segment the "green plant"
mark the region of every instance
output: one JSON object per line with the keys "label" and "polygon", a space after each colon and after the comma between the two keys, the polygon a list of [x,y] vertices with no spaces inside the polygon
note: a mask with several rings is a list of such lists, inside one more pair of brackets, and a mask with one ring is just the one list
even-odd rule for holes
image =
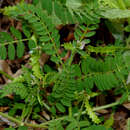
{"label": "green plant", "polygon": [[[12,82],[4,86],[0,91],[0,98],[3,98],[7,95],[12,94],[19,95],[20,101],[23,103],[13,103],[13,109],[9,110],[9,115],[2,113],[0,113],[3,116],[15,122],[19,125],[25,125],[31,127],[47,128],[50,130],[61,130],[65,128],[68,130],[93,129],[105,129],[105,126],[92,125],[91,123],[100,124],[102,120],[98,117],[94,111],[113,106],[118,105],[126,101],[130,93],[127,86],[126,82],[130,69],[130,60],[129,62],[130,55],[125,53],[130,50],[129,46],[122,46],[122,44],[118,46],[114,44],[103,47],[98,45],[96,46],[91,45],[91,37],[95,35],[101,18],[103,17],[102,10],[99,9],[99,6],[96,0],[80,1],[71,0],[73,1],[66,0],[65,2],[49,0],[41,0],[37,1],[34,1],[34,5],[22,2],[15,6],[6,7],[0,10],[3,14],[22,22],[22,33],[13,27],[10,28],[10,34],[4,32],[0,32],[0,55],[1,59],[6,59],[8,54],[8,58],[12,60],[15,58],[15,50],[18,58],[22,57],[24,54],[24,48],[28,46],[30,50],[30,61],[31,69],[23,67],[23,74],[12,81]],[[65,63],[62,60],[63,56],[59,54],[60,44],[60,36],[56,26],[60,24],[76,24],[75,34],[75,40],[72,42],[62,44],[65,54],[68,50],[72,53]],[[104,92],[112,89],[121,90],[120,94],[124,95],[121,100],[107,106],[102,106],[98,108],[94,108],[90,100]],[[27,123],[28,119],[32,116],[33,119],[40,119],[44,120],[38,113],[45,108],[50,114],[51,120],[41,124],[31,124]],[[50,56],[50,60],[55,64],[55,68],[46,64],[41,68],[39,60],[42,53],[45,53]],[[80,54],[80,61],[76,64],[72,63],[76,54]],[[15,116],[15,115],[18,109],[22,110],[18,120],[10,116]],[[102,56],[93,57],[91,53],[99,54]],[[97,91],[92,90],[96,86]],[[51,92],[47,91],[51,88]],[[83,48],[84,45],[87,46]],[[128,13],[129,18],[129,10]]]}

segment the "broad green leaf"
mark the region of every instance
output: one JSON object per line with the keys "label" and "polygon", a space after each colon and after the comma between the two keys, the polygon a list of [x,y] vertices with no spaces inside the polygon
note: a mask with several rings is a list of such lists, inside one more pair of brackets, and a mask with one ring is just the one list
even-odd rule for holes
{"label": "broad green leaf", "polygon": [[52,0],[41,0],[42,8],[48,11],[49,15],[50,14],[52,13],[52,8],[53,10],[52,5]]}
{"label": "broad green leaf", "polygon": [[128,0],[124,0],[125,6],[128,8],[130,8],[130,1]]}
{"label": "broad green leaf", "polygon": [[66,128],[66,130],[74,130],[77,126],[78,124],[76,120],[75,120],[69,124]]}
{"label": "broad green leaf", "polygon": [[56,107],[60,112],[64,113],[66,111],[64,106],[62,104],[58,103],[56,103]]}
{"label": "broad green leaf", "polygon": [[104,126],[107,128],[109,128],[113,126],[114,120],[114,114],[111,114],[109,119],[105,121]]}
{"label": "broad green leaf", "polygon": [[52,56],[51,58],[51,62],[52,61],[56,63],[59,63],[60,61],[61,60],[57,57],[55,56]]}
{"label": "broad green leaf", "polygon": [[31,34],[29,30],[26,26],[23,25],[22,28],[22,30],[24,34],[27,38],[30,38]]}
{"label": "broad green leaf", "polygon": [[94,85],[94,79],[90,77],[87,77],[84,81],[85,87],[88,88],[92,89]]}
{"label": "broad green leaf", "polygon": [[62,128],[62,123],[59,121],[60,122],[56,123],[56,130],[64,130],[63,126]]}
{"label": "broad green leaf", "polygon": [[16,29],[14,27],[10,27],[10,30],[13,35],[18,39],[22,39],[22,35],[21,32],[20,32]]}
{"label": "broad green leaf", "polygon": [[118,19],[129,18],[130,16],[130,10],[126,9],[127,10],[115,9],[107,9],[107,10],[102,12],[101,14],[106,18],[111,19],[117,19],[120,18]]}
{"label": "broad green leaf", "polygon": [[88,121],[80,121],[79,123],[80,127],[83,127],[90,126],[90,122]]}
{"label": "broad green leaf", "polygon": [[13,41],[13,38],[6,32],[0,32],[0,43],[4,43]]}
{"label": "broad green leaf", "polygon": [[24,49],[25,47],[23,43],[24,42],[21,42],[17,43],[17,49],[16,47],[17,51],[17,55],[19,59],[20,58],[22,57],[24,53]]}
{"label": "broad green leaf", "polygon": [[71,105],[71,100],[64,98],[62,100],[61,98],[61,103],[65,106],[70,107]]}
{"label": "broad green leaf", "polygon": [[39,3],[39,0],[33,0],[33,4],[36,5]]}
{"label": "broad green leaf", "polygon": [[56,51],[53,49],[49,50],[45,50],[45,53],[49,55],[53,55],[56,54]]}
{"label": "broad green leaf", "polygon": [[42,36],[41,38],[40,36],[40,41],[43,42],[47,42],[51,40],[52,39],[48,36]]}
{"label": "broad green leaf", "polygon": [[44,72],[50,73],[48,72],[54,72],[53,68],[50,66],[46,64],[44,66]]}
{"label": "broad green leaf", "polygon": [[54,4],[54,8],[56,16],[60,18],[64,24],[65,20],[66,22],[65,17],[65,10],[62,5],[58,2],[55,1]]}
{"label": "broad green leaf", "polygon": [[1,46],[0,44],[0,59],[5,60],[7,56],[7,51],[5,46]]}
{"label": "broad green leaf", "polygon": [[91,32],[87,32],[85,36],[88,37],[93,37],[91,36],[95,35],[96,32],[94,31],[89,31]]}
{"label": "broad green leaf", "polygon": [[75,65],[72,65],[74,71],[74,75],[80,77],[81,76],[81,72],[80,67],[78,64],[73,64]]}
{"label": "broad green leaf", "polygon": [[52,50],[52,48],[54,45],[50,43],[47,44],[46,43],[43,47],[43,50]]}
{"label": "broad green leaf", "polygon": [[[17,111],[17,110],[23,110],[25,106],[25,104],[22,103],[16,103],[14,104],[13,108],[11,108],[8,114],[11,116],[14,116]],[[22,93],[22,91],[21,92]],[[15,88],[16,89],[16,88]],[[17,90],[16,91],[17,91]]]}
{"label": "broad green leaf", "polygon": [[13,44],[9,44],[8,49],[8,57],[10,60],[14,60],[15,56],[15,48]]}
{"label": "broad green leaf", "polygon": [[73,45],[71,44],[73,43],[67,43],[63,44],[63,45],[66,50],[74,50],[75,49]]}
{"label": "broad green leaf", "polygon": [[130,25],[129,25],[125,27],[125,30],[126,32],[130,32]]}
{"label": "broad green leaf", "polygon": [[51,109],[52,114],[55,115],[56,115],[56,110],[55,106],[52,106]]}
{"label": "broad green leaf", "polygon": [[70,8],[75,9],[79,8],[82,4],[82,0],[66,0],[66,6],[68,6]]}
{"label": "broad green leaf", "polygon": [[87,59],[83,59],[85,60],[82,60],[81,65],[82,71],[85,75],[86,74],[89,72],[89,62],[88,64]]}
{"label": "broad green leaf", "polygon": [[101,125],[92,125],[92,126],[85,128],[81,129],[84,130],[113,130],[111,128],[107,129],[103,126]]}
{"label": "broad green leaf", "polygon": [[34,25],[37,21],[38,20],[36,16],[31,16],[29,20],[29,23],[33,24],[34,22]]}
{"label": "broad green leaf", "polygon": [[124,93],[121,98],[119,102],[121,104],[125,102],[125,100],[126,102],[128,98],[128,94]]}
{"label": "broad green leaf", "polygon": [[21,126],[17,129],[20,130],[28,130],[28,127],[24,126]]}
{"label": "broad green leaf", "polygon": [[36,44],[34,40],[29,40],[28,45],[29,49],[31,50],[35,48],[36,46]]}

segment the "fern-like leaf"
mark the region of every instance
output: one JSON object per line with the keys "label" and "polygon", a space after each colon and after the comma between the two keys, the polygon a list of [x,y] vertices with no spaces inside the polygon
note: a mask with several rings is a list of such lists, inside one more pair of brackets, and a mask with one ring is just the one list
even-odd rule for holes
{"label": "fern-like leaf", "polygon": [[27,94],[28,96],[27,89],[24,85],[25,84],[19,83],[11,83],[9,84],[4,86],[3,89],[0,90],[1,96],[0,95],[1,98],[10,94],[16,93],[14,94],[19,95],[20,95],[22,99],[26,98]]}
{"label": "fern-like leaf", "polygon": [[126,9],[127,10],[115,9],[108,9],[106,10],[101,13],[105,18],[112,19],[120,19],[129,18],[130,16],[130,10]]}

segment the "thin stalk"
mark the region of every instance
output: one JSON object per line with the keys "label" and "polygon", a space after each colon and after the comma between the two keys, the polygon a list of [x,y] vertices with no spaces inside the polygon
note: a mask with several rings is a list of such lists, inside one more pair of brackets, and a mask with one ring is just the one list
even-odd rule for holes
{"label": "thin stalk", "polygon": [[77,117],[78,126],[78,130],[80,130],[80,126],[79,123],[80,117],[82,114],[83,107],[85,102],[84,103],[84,99],[83,102],[79,111],[79,113]]}
{"label": "thin stalk", "polygon": [[27,122],[32,112],[32,106],[25,120],[25,122]]}
{"label": "thin stalk", "polygon": [[[40,94],[39,96],[40,90],[37,91],[37,97],[40,105],[45,107],[49,112],[51,109],[43,100],[41,102]],[[38,90],[39,88],[40,88],[39,86]]]}
{"label": "thin stalk", "polygon": [[[126,82],[122,77],[121,79],[122,83],[124,86],[126,90],[127,96],[129,96],[129,92],[127,87]],[[119,72],[121,71],[119,67],[117,66],[119,65],[116,65]],[[126,66],[128,69],[127,65]]]}
{"label": "thin stalk", "polygon": [[78,113],[77,120],[78,122],[80,119],[80,117],[82,114],[83,107],[85,103],[83,100],[83,102],[80,109]]}
{"label": "thin stalk", "polygon": [[[41,124],[33,124],[27,123],[20,121],[19,120],[4,113],[0,112],[0,115],[18,124],[19,125],[24,125],[29,127],[38,128],[48,128],[48,126],[47,126],[52,120],[46,122]],[[95,111],[109,108],[114,106],[119,105],[119,101],[106,105],[102,106],[93,108],[93,111]],[[57,121],[60,120],[65,120],[65,119],[70,117],[67,116],[63,116],[65,117],[61,117],[53,120]],[[77,117],[80,113],[77,113],[73,115],[75,116],[73,117]],[[86,111],[84,111],[81,113],[82,115],[86,114]]]}
{"label": "thin stalk", "polygon": [[42,104],[49,112],[51,108],[43,101],[42,100]]}
{"label": "thin stalk", "polygon": [[47,123],[44,125],[35,124],[25,123],[15,118],[8,115],[4,113],[0,112],[0,115],[16,123],[21,126],[25,126],[24,125],[29,127],[40,128],[49,128],[45,125],[49,124]]}
{"label": "thin stalk", "polygon": [[17,40],[9,42],[6,42],[3,44],[4,46],[7,45],[16,43],[26,41],[31,40],[29,39],[20,39],[22,40]]}
{"label": "thin stalk", "polygon": [[112,107],[113,107],[120,104],[118,100],[117,102],[116,102],[102,106],[93,108],[93,111],[96,111],[109,108]]}
{"label": "thin stalk", "polygon": [[70,106],[68,110],[69,112],[69,116],[71,119],[72,115],[72,106]]}
{"label": "thin stalk", "polygon": [[[116,102],[102,106],[93,108],[93,111],[96,111],[109,108],[120,104],[118,100],[117,102]],[[79,113],[75,113],[74,115],[75,117],[78,116]],[[84,111],[83,110],[82,115],[86,114],[86,111]]]}
{"label": "thin stalk", "polygon": [[19,125],[23,125],[24,123],[17,119],[8,115],[4,113],[0,112],[0,115],[16,123]]}
{"label": "thin stalk", "polygon": [[70,66],[72,62],[76,52],[75,51],[75,50],[71,52],[71,56],[69,60],[68,65]]}

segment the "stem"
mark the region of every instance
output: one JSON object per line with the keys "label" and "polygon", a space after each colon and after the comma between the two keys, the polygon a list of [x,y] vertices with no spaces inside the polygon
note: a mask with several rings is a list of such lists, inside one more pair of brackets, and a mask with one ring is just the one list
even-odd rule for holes
{"label": "stem", "polygon": [[21,125],[23,124],[24,123],[15,118],[8,115],[4,113],[0,112],[0,115],[16,123],[20,125]]}
{"label": "stem", "polygon": [[[51,109],[43,100],[41,101],[39,93],[40,93],[40,90],[36,91],[38,92],[37,95],[38,100],[40,105],[45,107],[49,112]],[[39,88],[40,88],[40,87],[39,86]]]}
{"label": "stem", "polygon": [[80,109],[78,113],[77,119],[78,125],[78,130],[80,130],[80,126],[79,123],[80,117],[82,114],[82,110],[85,102],[84,101],[86,100],[83,100],[83,102]]}
{"label": "stem", "polygon": [[116,102],[102,106],[93,108],[93,111],[96,111],[109,108],[120,104],[118,100],[117,102]]}
{"label": "stem", "polygon": [[83,102],[80,109],[78,113],[77,120],[79,123],[80,117],[82,114],[82,110],[85,103],[85,101],[83,101]]}
{"label": "stem", "polygon": [[25,122],[27,122],[32,112],[32,106],[25,120]]}
{"label": "stem", "polygon": [[[20,125],[24,125],[29,127],[38,128],[48,128],[48,126],[47,125],[51,122],[53,121],[51,120],[41,124],[33,124],[27,123],[20,121],[19,120],[4,113],[0,112],[0,115],[16,123]],[[119,105],[119,101],[106,105],[94,108],[93,107],[93,111],[95,111],[108,108],[118,105]],[[70,117],[67,116],[63,116],[65,117],[61,117],[59,118],[53,120],[55,121],[61,120],[65,120],[65,119]],[[80,116],[78,115],[81,113],[79,113],[74,114],[74,117]],[[86,111],[83,111],[81,114],[83,115],[86,114]]]}
{"label": "stem", "polygon": [[70,106],[68,110],[69,112],[69,116],[71,119],[72,115],[72,106]]}
{"label": "stem", "polygon": [[51,108],[43,101],[42,100],[42,104],[49,112]]}
{"label": "stem", "polygon": [[[117,102],[116,102],[102,106],[93,108],[93,111],[96,111],[109,108],[120,104],[118,100]],[[79,113],[75,113],[74,115],[75,117],[78,116]],[[82,115],[86,114],[86,111],[84,111],[83,110]]]}
{"label": "stem", "polygon": [[45,126],[46,125],[49,123],[44,123],[46,124],[44,125],[34,124],[25,123],[15,118],[8,115],[4,113],[0,112],[0,115],[16,123],[21,126],[25,125],[25,126],[37,128],[47,128],[49,127]]}
{"label": "stem", "polygon": [[0,74],[4,75],[5,77],[11,80],[15,79],[9,75],[5,72],[1,70],[0,69]]}
{"label": "stem", "polygon": [[68,65],[70,66],[73,60],[73,58],[75,55],[75,49],[74,51],[72,50],[70,59],[69,60]]}
{"label": "stem", "polygon": [[22,40],[17,40],[9,42],[5,42],[4,45],[4,46],[7,45],[16,43],[21,42],[27,41],[31,39],[20,39]]}
{"label": "stem", "polygon": [[[125,81],[121,76],[121,79],[119,79],[123,82],[122,83],[124,86],[126,90],[127,96],[129,96],[129,92]],[[117,64],[116,65],[119,72],[121,71]],[[126,67],[128,68],[127,64]]]}

